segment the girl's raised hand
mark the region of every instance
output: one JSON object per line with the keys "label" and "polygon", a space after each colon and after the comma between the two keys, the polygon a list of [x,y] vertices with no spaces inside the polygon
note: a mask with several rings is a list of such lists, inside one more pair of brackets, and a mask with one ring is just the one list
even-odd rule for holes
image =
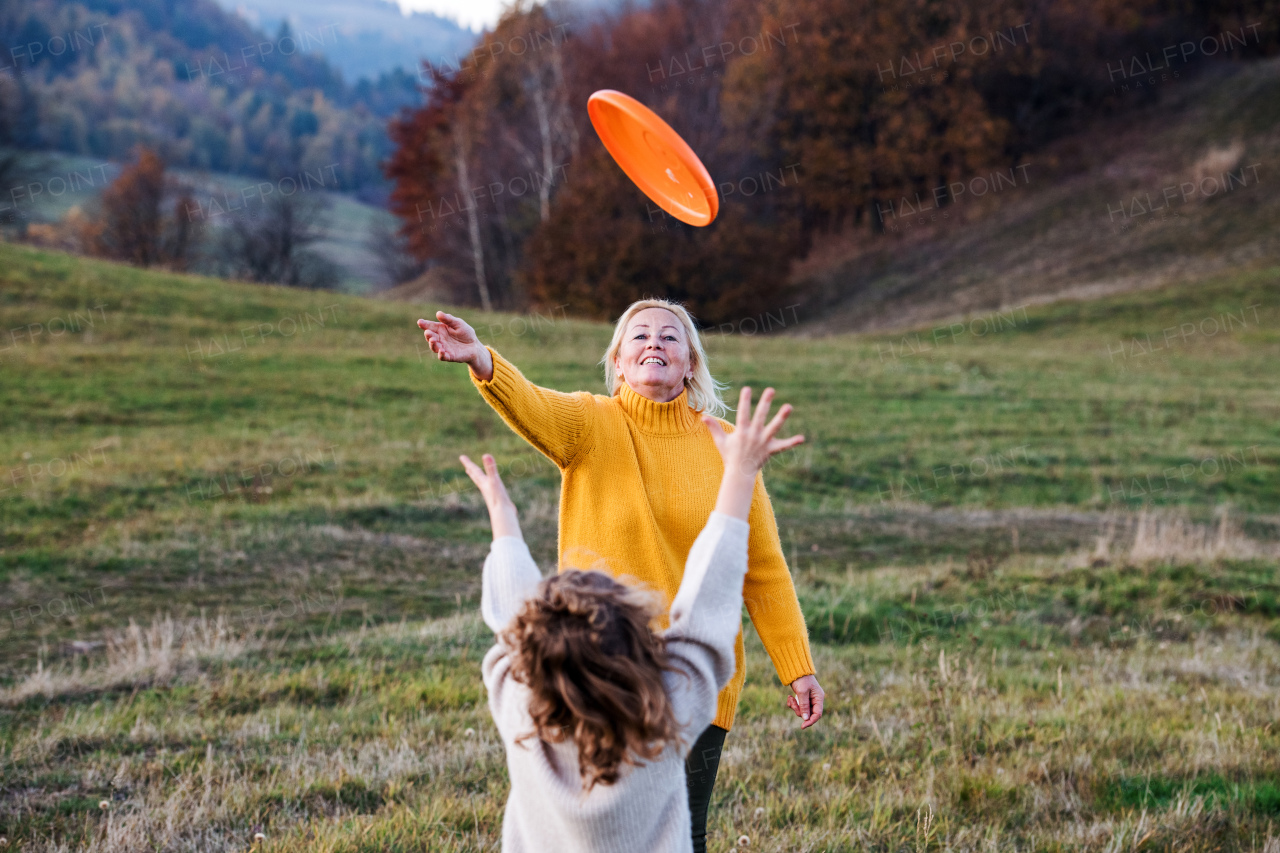
{"label": "girl's raised hand", "polygon": [[793,410],[790,404],[784,405],[771,421],[766,422],[775,392],[772,387],[766,388],[754,413],[751,405],[752,393],[750,388],[744,386],[741,391],[736,424],[733,433],[726,432],[717,420],[709,416],[703,417],[728,468],[731,463],[743,473],[753,478],[771,456],[804,442],[803,434],[781,439],[775,437]]}
{"label": "girl's raised hand", "polygon": [[793,410],[790,404],[784,405],[771,420],[767,420],[774,393],[774,388],[766,388],[754,413],[751,406],[751,389],[745,386],[741,391],[736,424],[733,433],[727,432],[715,418],[703,416],[724,463],[724,474],[716,510],[746,520],[749,509],[756,475],[771,456],[796,446],[804,441],[803,434],[782,439],[775,437]]}
{"label": "girl's raised hand", "polygon": [[494,539],[510,536],[522,538],[517,511],[500,476],[494,457],[489,454],[482,455],[483,469],[464,454],[459,457],[469,477],[481,492],[490,516]]}

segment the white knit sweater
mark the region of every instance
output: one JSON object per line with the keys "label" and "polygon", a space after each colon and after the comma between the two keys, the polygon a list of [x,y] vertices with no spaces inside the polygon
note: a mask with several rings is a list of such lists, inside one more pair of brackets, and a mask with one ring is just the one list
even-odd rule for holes
{"label": "white knit sweater", "polygon": [[[516,738],[534,729],[528,713],[529,689],[511,678],[511,650],[500,642],[485,655],[482,668],[490,709],[506,749],[511,789],[504,816],[503,849],[507,853],[686,853],[692,849],[684,760],[689,747],[714,718],[718,693],[735,673],[734,647],[741,623],[743,581],[747,566],[748,523],[714,512],[690,551],[681,585],[670,609],[670,626],[664,633],[671,661],[681,672],[663,676],[685,744],[683,748],[669,747],[660,759],[640,766],[625,765],[615,785],[598,784],[587,794],[579,774],[577,746],[570,740],[552,745],[533,738],[517,745]],[[523,541],[512,536],[495,539],[483,570],[482,615],[495,634],[506,628],[542,578]]]}

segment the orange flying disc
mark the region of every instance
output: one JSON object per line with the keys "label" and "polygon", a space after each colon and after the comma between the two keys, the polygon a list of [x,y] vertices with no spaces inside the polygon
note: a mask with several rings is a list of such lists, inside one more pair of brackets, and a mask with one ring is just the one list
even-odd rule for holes
{"label": "orange flying disc", "polygon": [[618,91],[606,89],[591,94],[588,103],[589,117],[606,149],[634,184],[665,211],[685,223],[705,227],[715,219],[719,205],[716,188],[706,168],[687,143],[658,115],[635,99]]}

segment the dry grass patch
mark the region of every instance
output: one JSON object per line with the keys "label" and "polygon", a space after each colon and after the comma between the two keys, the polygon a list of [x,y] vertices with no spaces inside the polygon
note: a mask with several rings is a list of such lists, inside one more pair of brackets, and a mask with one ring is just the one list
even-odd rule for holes
{"label": "dry grass patch", "polygon": [[11,687],[0,689],[0,704],[15,704],[37,696],[48,699],[92,692],[170,683],[184,674],[193,672],[202,661],[231,661],[248,651],[262,648],[262,628],[234,626],[223,616],[178,621],[166,616],[153,621],[144,629],[131,620],[126,629],[107,632],[103,641],[73,644],[77,650],[89,651],[98,646],[105,646],[101,659],[54,668],[46,668],[42,659],[37,664],[36,669]]}

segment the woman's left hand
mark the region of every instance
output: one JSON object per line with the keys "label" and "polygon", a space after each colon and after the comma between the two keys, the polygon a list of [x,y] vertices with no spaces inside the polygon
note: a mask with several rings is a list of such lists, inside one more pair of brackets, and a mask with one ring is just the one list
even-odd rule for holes
{"label": "woman's left hand", "polygon": [[815,675],[806,675],[797,679],[790,685],[794,695],[787,698],[786,703],[795,713],[803,719],[801,729],[807,728],[817,723],[822,716],[825,692],[819,683]]}

